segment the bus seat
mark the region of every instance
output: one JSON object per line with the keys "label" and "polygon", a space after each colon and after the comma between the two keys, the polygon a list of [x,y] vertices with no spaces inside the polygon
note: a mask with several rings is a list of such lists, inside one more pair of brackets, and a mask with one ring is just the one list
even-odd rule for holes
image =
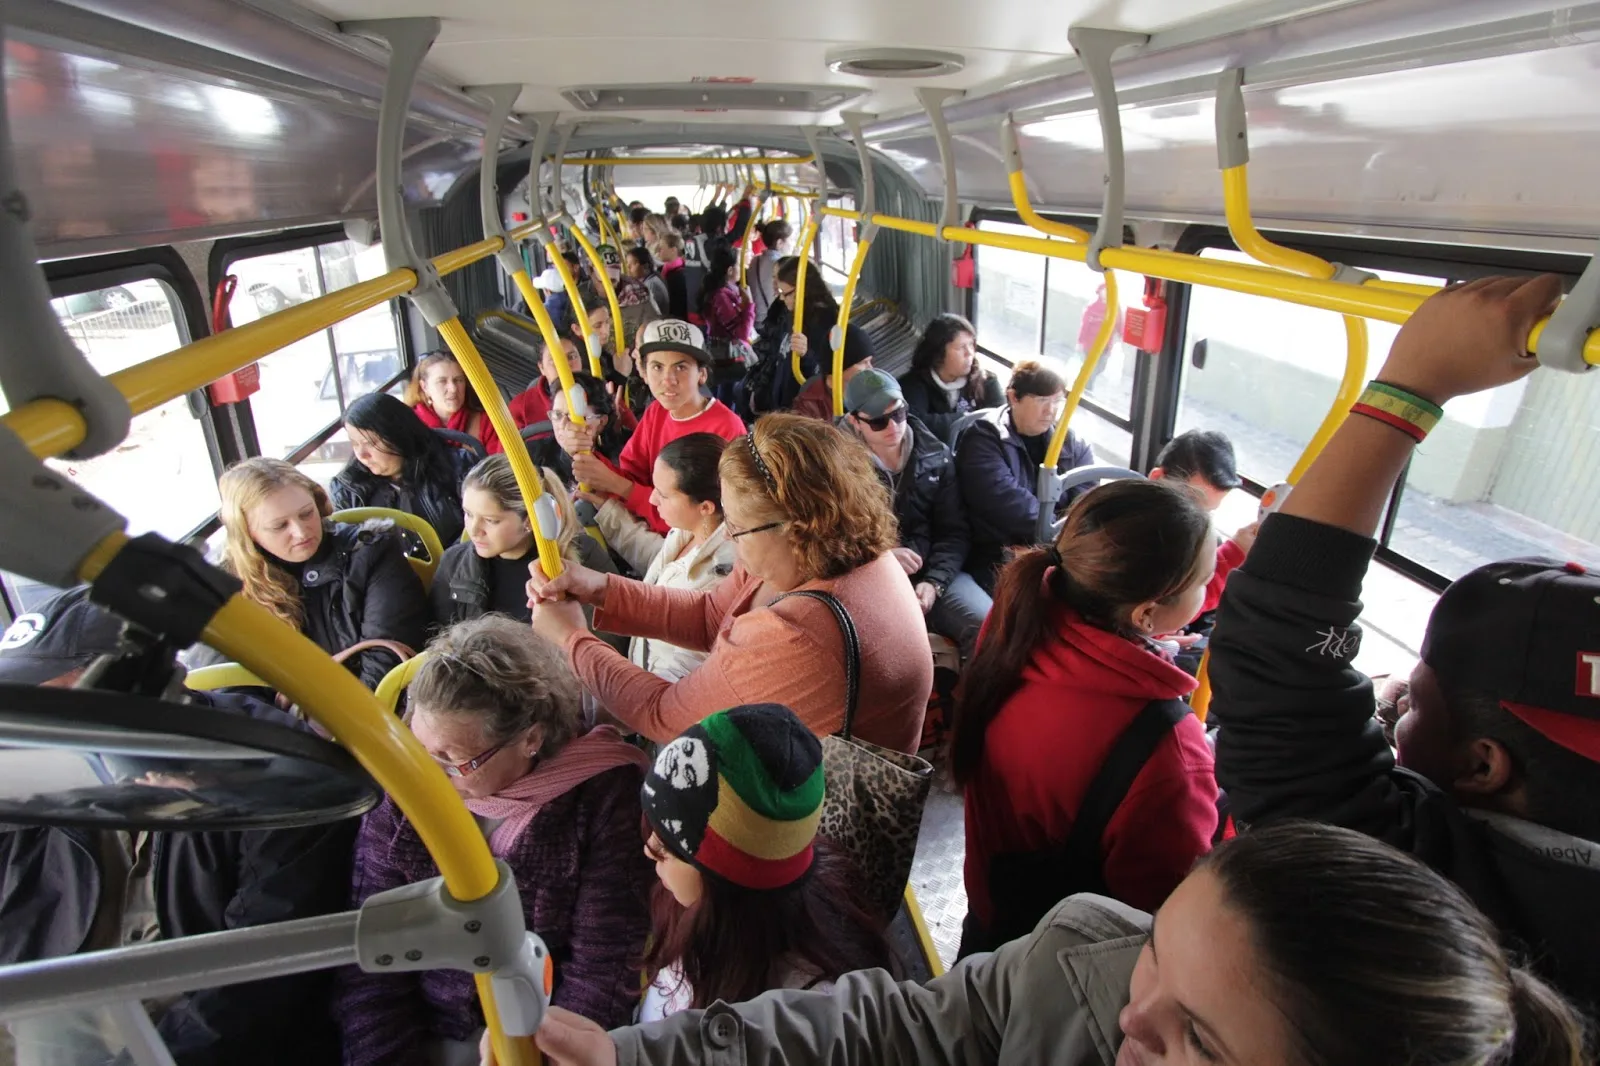
{"label": "bus seat", "polygon": [[436,532],[426,520],[407,512],[386,508],[363,507],[337,511],[329,516],[330,520],[338,522],[359,523],[375,519],[391,520],[397,526],[413,533],[420,539],[429,558],[423,560],[407,557],[408,562],[421,580],[425,591],[431,588],[432,580],[442,558],[444,550]]}
{"label": "bus seat", "polygon": [[374,690],[374,696],[382,707],[391,714],[395,713],[401,692],[408,687],[422,664],[428,658],[428,652],[423,650],[411,658],[402,662],[387,673]]}
{"label": "bus seat", "polygon": [[531,423],[521,428],[520,433],[524,441],[551,436],[553,432],[552,423],[548,420]]}
{"label": "bus seat", "polygon": [[952,671],[959,672],[961,661],[959,647],[955,642],[944,636],[929,632],[928,637],[935,668],[944,668]]}
{"label": "bus seat", "polygon": [[211,691],[236,687],[250,687],[271,688],[268,684],[247,668],[236,662],[224,662],[189,670],[184,679],[185,688],[196,691]]}
{"label": "bus seat", "polygon": [[985,413],[985,409],[970,411],[963,415],[954,422],[949,431],[948,438],[946,442],[952,450],[956,450],[961,435]]}
{"label": "bus seat", "polygon": [[444,427],[433,427],[433,431],[451,445],[459,447],[468,452],[472,455],[474,464],[487,457],[487,449],[479,439],[469,434]]}

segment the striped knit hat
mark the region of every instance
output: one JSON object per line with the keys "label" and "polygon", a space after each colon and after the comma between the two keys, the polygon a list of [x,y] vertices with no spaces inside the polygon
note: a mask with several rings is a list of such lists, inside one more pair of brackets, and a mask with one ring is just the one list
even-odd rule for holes
{"label": "striped knit hat", "polygon": [[789,708],[774,703],[740,706],[710,715],[661,750],[640,791],[643,811],[662,843],[683,861],[734,884],[750,889],[769,890],[792,884],[809,870],[825,792],[821,744]]}

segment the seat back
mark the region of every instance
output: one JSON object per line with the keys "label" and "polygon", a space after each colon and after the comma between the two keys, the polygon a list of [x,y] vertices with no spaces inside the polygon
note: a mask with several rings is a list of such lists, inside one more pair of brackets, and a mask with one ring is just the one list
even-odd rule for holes
{"label": "seat back", "polygon": [[369,520],[382,519],[391,521],[397,526],[413,533],[420,539],[428,557],[426,561],[407,556],[407,560],[422,581],[425,591],[431,588],[432,580],[442,558],[444,549],[436,532],[426,520],[410,513],[388,508],[361,507],[337,511],[329,516],[332,521],[358,524]]}
{"label": "seat back", "polygon": [[428,652],[423,650],[411,658],[402,662],[386,674],[374,691],[374,696],[382,707],[391,714],[395,712],[401,692],[407,688],[428,656]]}

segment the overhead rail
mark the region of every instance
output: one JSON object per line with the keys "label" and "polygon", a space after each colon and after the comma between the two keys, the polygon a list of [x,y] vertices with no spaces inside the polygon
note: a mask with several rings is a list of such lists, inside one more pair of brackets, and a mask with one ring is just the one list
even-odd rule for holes
{"label": "overhead rail", "polygon": [[[705,165],[727,167],[731,158],[723,156],[652,156],[606,157],[568,156],[563,162],[580,165],[604,166],[655,165],[673,165],[692,166]],[[759,165],[802,165],[815,162],[815,155],[800,156],[776,156],[734,157],[740,166]],[[737,183],[723,181],[724,185]]]}
{"label": "overhead rail", "polygon": [[[293,700],[352,753],[411,821],[443,876],[439,882],[407,887],[398,914],[391,894],[379,894],[357,913],[282,925],[285,945],[291,932],[314,940],[316,950],[292,952],[265,927],[0,968],[9,986],[36,980],[79,1003],[126,1002],[137,996],[115,978],[133,971],[132,959],[149,960],[144,987],[192,988],[210,978],[263,979],[360,959],[405,972],[446,963],[473,972],[498,1061],[507,1065],[537,1062],[528,1041],[507,1041],[504,1030],[531,1035],[540,1021],[548,992],[547,953],[537,937],[526,931],[509,868],[496,863],[459,795],[403,722],[382,709],[357,678],[295,629],[243,595],[240,581],[208,565],[197,551],[151,534],[130,541],[123,516],[39,460],[8,419],[0,436],[0,567],[56,588],[87,581],[94,601],[156,636],[170,671],[171,651],[201,640]],[[127,436],[129,405],[107,379],[76,377],[82,360],[46,358],[75,351],[50,307],[13,162],[3,89],[0,85],[0,198],[20,209],[0,213],[0,305],[9,329],[0,335],[0,388],[23,405],[41,395],[69,397],[74,424],[55,434],[103,453]],[[389,271],[441,325],[449,300],[433,267],[416,256],[403,222],[398,169],[411,85],[438,26],[437,19],[352,26],[390,41],[392,58],[379,125],[379,187],[391,193],[380,205]],[[429,958],[369,953],[379,943],[428,942]],[[160,377],[169,384],[194,370],[195,359],[169,360]],[[509,422],[497,391],[487,391],[491,420]],[[162,1058],[145,1033],[140,1035],[145,1062]],[[259,349],[217,372],[226,373],[264,353]],[[10,992],[0,1012],[26,1010]],[[362,919],[378,915],[372,937]],[[247,330],[225,331],[229,341]]]}

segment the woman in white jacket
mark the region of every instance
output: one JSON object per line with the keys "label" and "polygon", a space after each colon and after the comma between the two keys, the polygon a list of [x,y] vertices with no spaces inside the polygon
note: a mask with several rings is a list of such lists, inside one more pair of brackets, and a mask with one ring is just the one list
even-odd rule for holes
{"label": "woman in white jacket", "polygon": [[[597,511],[597,524],[609,544],[649,584],[696,591],[711,588],[732,572],[735,560],[734,544],[726,535],[721,507],[718,465],[726,440],[713,434],[696,432],[667,443],[654,464],[651,502],[671,528],[665,536],[652,531],[614,498],[607,498]],[[630,646],[630,660],[636,665],[674,683],[687,675],[706,658],[706,652],[688,649],[660,640],[634,637]]]}

